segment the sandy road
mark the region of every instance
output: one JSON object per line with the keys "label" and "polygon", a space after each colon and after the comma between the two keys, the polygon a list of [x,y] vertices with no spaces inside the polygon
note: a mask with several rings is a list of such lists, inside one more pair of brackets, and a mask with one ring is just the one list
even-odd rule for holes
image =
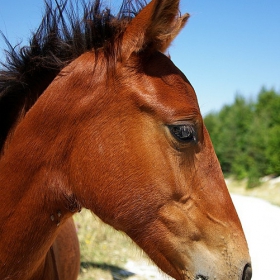
{"label": "sandy road", "polygon": [[252,280],[262,280],[271,279],[280,280],[280,208],[272,205],[260,199],[255,198],[232,195],[233,201],[242,223],[249,247],[250,253],[252,260],[253,272],[253,276]]}

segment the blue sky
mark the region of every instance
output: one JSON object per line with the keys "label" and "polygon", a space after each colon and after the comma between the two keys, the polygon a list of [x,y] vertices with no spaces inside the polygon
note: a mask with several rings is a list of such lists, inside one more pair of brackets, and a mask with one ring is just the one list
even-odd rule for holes
{"label": "blue sky", "polygon": [[[231,104],[236,94],[241,94],[249,98],[255,98],[263,85],[269,88],[273,87],[280,92],[280,0],[217,0],[213,1],[205,0],[183,0],[181,4],[181,12],[190,12],[191,18],[186,26],[173,43],[169,50],[172,60],[185,74],[195,88],[203,115],[209,112],[218,110],[225,104]],[[13,45],[20,42],[26,43],[26,39],[30,37],[30,32],[35,30],[41,19],[43,11],[43,0],[1,0],[0,17],[0,29],[7,37]],[[4,40],[0,37],[0,59],[3,59]],[[117,6],[118,1],[110,0],[107,2]]]}

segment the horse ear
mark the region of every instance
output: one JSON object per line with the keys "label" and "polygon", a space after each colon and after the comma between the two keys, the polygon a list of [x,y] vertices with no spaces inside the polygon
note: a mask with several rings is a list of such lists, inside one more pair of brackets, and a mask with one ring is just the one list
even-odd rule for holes
{"label": "horse ear", "polygon": [[184,26],[189,17],[189,14],[179,15],[179,0],[152,0],[148,5],[143,8],[140,12],[128,25],[123,35],[122,59],[128,59],[132,53],[138,52],[148,48],[153,51],[158,50],[164,53],[172,41]]}

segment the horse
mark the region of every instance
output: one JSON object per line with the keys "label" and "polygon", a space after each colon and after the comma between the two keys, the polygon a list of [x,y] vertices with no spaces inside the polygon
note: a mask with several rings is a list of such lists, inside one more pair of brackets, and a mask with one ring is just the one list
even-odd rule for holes
{"label": "horse", "polygon": [[1,133],[0,186],[1,223],[0,228],[0,279],[39,279],[72,280],[77,278],[79,271],[79,246],[72,216],[83,208],[89,209],[103,221],[119,231],[126,233],[149,257],[162,271],[177,280],[222,280],[226,279],[251,280],[252,271],[249,251],[242,227],[226,186],[221,169],[201,114],[195,91],[188,79],[173,63],[167,52],[168,47],[187,22],[189,15],[179,13],[179,0],[153,0],[147,4],[140,1],[124,0],[118,13],[114,13],[96,0],[90,3],[46,0],[46,11],[41,24],[30,40],[30,45],[17,49],[8,44],[7,57],[0,74],[0,129]]}

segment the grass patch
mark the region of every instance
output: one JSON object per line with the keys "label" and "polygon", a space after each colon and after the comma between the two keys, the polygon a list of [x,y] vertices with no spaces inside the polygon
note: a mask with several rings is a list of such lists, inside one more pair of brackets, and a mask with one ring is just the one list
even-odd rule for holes
{"label": "grass patch", "polygon": [[74,218],[77,228],[78,237],[80,242],[81,256],[81,272],[78,280],[111,280],[113,279],[118,280],[127,279],[133,275],[125,269],[125,265],[129,259],[137,261],[146,257],[143,254],[126,235],[115,230],[101,221],[88,210],[83,209],[81,213],[75,215]]}
{"label": "grass patch", "polygon": [[228,188],[231,193],[254,197],[261,198],[275,205],[280,206],[280,180],[275,179],[269,180],[260,184],[259,186],[252,188],[247,188],[247,180],[234,180],[230,178],[229,177],[226,181]]}

